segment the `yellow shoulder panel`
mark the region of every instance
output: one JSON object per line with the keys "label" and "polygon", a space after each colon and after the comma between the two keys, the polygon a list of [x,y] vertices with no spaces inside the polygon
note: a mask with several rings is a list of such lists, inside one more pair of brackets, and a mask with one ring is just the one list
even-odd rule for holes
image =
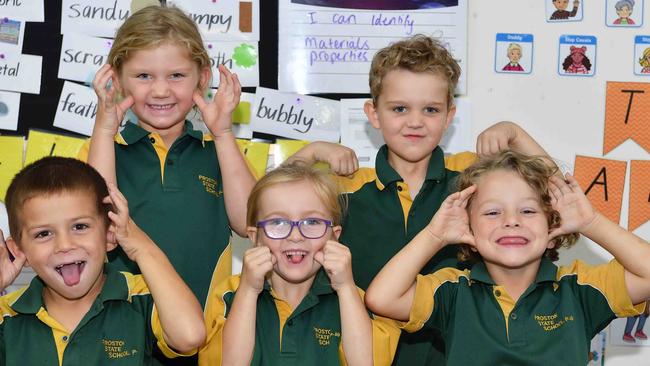
{"label": "yellow shoulder panel", "polygon": [[361,168],[351,176],[343,176],[333,175],[338,184],[340,188],[342,193],[353,193],[357,191],[367,183],[375,181],[377,177],[376,172],[374,168]]}
{"label": "yellow shoulder panel", "polygon": [[462,152],[456,154],[450,155],[445,157],[445,167],[450,170],[459,172],[465,169],[476,161],[478,160],[478,155],[472,152]]}

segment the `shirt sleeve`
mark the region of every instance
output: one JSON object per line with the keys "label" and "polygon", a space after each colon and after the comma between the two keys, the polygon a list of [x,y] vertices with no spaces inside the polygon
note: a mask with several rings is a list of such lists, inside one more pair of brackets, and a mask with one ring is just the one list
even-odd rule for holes
{"label": "shirt sleeve", "polygon": [[199,351],[199,366],[221,365],[222,359],[222,338],[226,317],[236,290],[239,286],[240,276],[236,276],[231,276],[225,280],[217,284],[213,291],[210,291],[205,308],[205,320],[207,328],[207,339],[206,343]]}
{"label": "shirt sleeve", "polygon": [[444,268],[428,275],[418,275],[416,279],[416,287],[415,294],[409,317],[408,322],[400,324],[403,329],[410,333],[416,332],[422,329],[434,329],[443,330],[455,302],[458,285],[460,278],[469,276],[469,270],[463,271],[453,268]]}
{"label": "shirt sleeve", "polygon": [[645,303],[633,305],[625,287],[625,271],[622,265],[614,259],[607,264],[592,266],[578,260],[566,267],[560,267],[558,277],[561,281],[563,276],[575,276],[575,292],[580,302],[588,326],[593,328],[588,330],[593,333],[605,326],[614,317],[628,317],[643,314]]}
{"label": "shirt sleeve", "polygon": [[478,160],[478,154],[471,152],[463,152],[455,154],[445,157],[445,167],[450,170],[459,172],[465,170],[469,166]]}

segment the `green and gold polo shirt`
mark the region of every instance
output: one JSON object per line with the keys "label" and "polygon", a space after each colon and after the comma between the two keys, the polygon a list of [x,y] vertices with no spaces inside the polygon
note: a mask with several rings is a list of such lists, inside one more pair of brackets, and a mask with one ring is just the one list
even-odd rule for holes
{"label": "green and gold polo shirt", "polygon": [[0,307],[3,317],[0,321],[0,364],[9,366],[44,365],[76,366],[81,365],[106,366],[147,365],[151,363],[154,348],[159,348],[166,357],[175,357],[179,355],[166,345],[157,312],[151,295],[142,276],[118,271],[107,264],[104,268],[106,279],[102,290],[75,330],[71,333],[49,315],[42,300],[42,292],[45,285],[39,277],[35,277],[27,287],[0,298]]}
{"label": "green and gold polo shirt", "polygon": [[623,267],[615,260],[603,265],[591,266],[577,260],[568,266],[558,268],[550,260],[543,258],[535,280],[515,303],[504,288],[492,280],[483,262],[479,262],[470,270],[461,271],[454,268],[445,268],[427,276],[418,275],[414,301],[409,320],[403,327],[408,331],[438,329],[442,334],[446,347],[446,365],[565,365],[569,366],[586,365],[591,339],[616,317],[625,317],[638,315],[643,312],[645,303],[634,307],[625,288]]}
{"label": "green and gold polo shirt", "polygon": [[[258,297],[254,352],[251,365],[285,366],[332,365],[346,365],[342,345],[339,300],[335,291],[331,288],[329,279],[322,269],[317,273],[309,292],[295,310],[288,303],[276,295],[268,283]],[[213,291],[206,310],[206,320],[208,328],[208,340],[205,347],[199,351],[199,366],[221,365],[223,328],[240,282],[240,276],[236,275],[223,282]],[[373,328],[373,356],[375,365],[389,365],[393,357],[400,334],[396,321],[371,315]],[[363,290],[358,291],[363,299]]]}
{"label": "green and gold polo shirt", "polygon": [[[130,215],[140,228],[145,231],[167,256],[175,269],[192,290],[201,304],[205,305],[211,281],[221,281],[231,274],[230,230],[225,207],[220,169],[212,136],[193,129],[190,122],[186,122],[183,134],[168,148],[158,134],[149,132],[134,123],[128,122],[124,128],[115,138],[116,175],[118,187],[128,200]],[[129,259],[119,246],[108,254],[110,262],[115,264],[119,270],[135,273],[140,272],[136,264]],[[79,154],[82,160],[87,161],[88,143]]]}
{"label": "green and gold polo shirt", "polygon": [[[476,160],[476,155],[472,153],[461,153],[445,158],[441,148],[437,146],[432,153],[424,183],[413,200],[408,186],[388,162],[388,147],[383,145],[376,156],[375,168],[361,168],[351,177],[337,177],[338,181],[347,197],[348,207],[342,223],[343,230],[339,241],[350,248],[352,256],[352,267],[355,281],[360,288],[366,289],[381,268],[426,226],[447,196],[456,191],[456,179],[458,172],[464,169]],[[431,335],[415,334],[403,334],[396,356],[395,364],[409,366],[435,364],[442,361],[442,342],[439,338],[432,341]],[[425,266],[420,273],[427,274],[440,268],[458,265],[456,246],[448,246],[438,253]]]}

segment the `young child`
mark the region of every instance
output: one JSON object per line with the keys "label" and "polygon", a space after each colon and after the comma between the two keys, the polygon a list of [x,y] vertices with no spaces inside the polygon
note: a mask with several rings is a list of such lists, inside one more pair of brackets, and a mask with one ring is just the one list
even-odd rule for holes
{"label": "young child", "polygon": [[[375,168],[362,168],[349,177],[337,177],[348,201],[348,212],[343,219],[341,241],[350,248],[355,283],[365,290],[380,269],[429,222],[441,203],[454,189],[454,183],[459,171],[474,162],[476,155],[468,152],[445,157],[439,144],[456,111],[453,99],[461,68],[444,46],[430,37],[417,35],[392,44],[380,50],[373,58],[370,73],[370,87],[372,99],[365,103],[364,109],[372,126],[380,130],[386,144],[381,147],[376,157]],[[502,121],[484,131],[477,140],[477,152],[485,156],[509,148],[533,154],[545,153],[517,124]],[[402,334],[396,357],[396,365],[413,366],[443,363],[442,339],[419,334]],[[357,167],[353,151],[340,145],[318,142],[308,145],[293,156],[290,160],[326,161],[338,175],[352,174]],[[440,252],[423,267],[421,273],[431,273],[437,268],[457,265],[456,248],[450,247]]]}
{"label": "young child", "polygon": [[[193,354],[206,338],[203,316],[199,303],[155,243],[130,220],[126,200],[114,186],[107,187],[102,177],[91,167],[75,159],[48,157],[27,166],[13,179],[6,196],[6,201],[11,237],[7,238],[6,244],[16,259],[11,262],[0,231],[0,253],[1,289],[7,288],[19,273],[24,263],[38,274],[27,287],[0,298],[0,364],[5,365],[99,365],[118,363],[122,365],[142,365],[151,363],[153,349],[158,348],[168,357]],[[105,263],[107,251],[114,249],[118,243],[140,268],[142,275],[119,272],[110,264]]]}
{"label": "young child", "polygon": [[[650,293],[650,245],[593,210],[575,179],[568,173],[565,181],[557,176],[546,159],[526,156],[512,152],[505,152],[494,158],[481,160],[463,172],[460,178],[460,191],[447,198],[430,223],[382,269],[369,288],[366,297],[368,307],[379,314],[408,322],[402,326],[405,330],[438,329],[445,339],[446,365],[577,365],[586,364],[591,339],[614,318],[641,314]],[[615,259],[608,264],[592,267],[577,260],[568,267],[557,267],[551,262],[560,247],[570,246],[577,238],[576,232],[581,233],[614,255]],[[446,268],[425,276],[418,275],[418,271],[432,255],[453,243],[466,243],[464,257],[474,254],[479,257],[470,271]]]}
{"label": "young child", "polygon": [[296,163],[282,166],[263,177],[253,188],[248,203],[247,221],[249,238],[256,245],[244,253],[242,275],[233,276],[213,289],[206,311],[209,337],[207,346],[199,352],[199,365],[374,365],[389,365],[394,354],[399,336],[399,330],[393,322],[386,319],[371,319],[363,304],[363,293],[354,283],[349,249],[336,241],[340,235],[341,207],[338,188],[327,174],[314,168]]}
{"label": "young child", "polygon": [[[213,102],[205,102],[202,95],[211,82],[210,61],[195,23],[179,9],[151,5],[132,14],[117,31],[108,59],[109,64],[102,67],[96,75],[93,85],[99,99],[99,106],[87,160],[110,182],[115,182],[129,200],[133,219],[159,245],[202,304],[206,301],[211,281],[220,281],[231,274],[231,250],[229,244],[231,228],[241,235],[245,235],[245,202],[255,181],[237,146],[231,127],[231,114],[238,103],[241,90],[237,77],[220,65],[220,87]],[[206,135],[194,129],[185,118],[195,103],[212,135]],[[109,259],[122,269],[137,272],[137,266],[121,251]],[[129,121],[118,134],[118,128],[123,115],[130,107],[138,121]],[[118,103],[118,94],[125,99]]]}

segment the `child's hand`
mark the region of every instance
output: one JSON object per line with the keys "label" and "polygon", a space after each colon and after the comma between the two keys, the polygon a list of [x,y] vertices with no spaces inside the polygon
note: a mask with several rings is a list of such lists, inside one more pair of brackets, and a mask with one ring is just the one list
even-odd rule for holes
{"label": "child's hand", "polygon": [[359,167],[357,156],[353,150],[337,143],[319,142],[314,142],[312,143],[314,150],[313,149],[314,160],[322,162],[327,162],[334,173],[340,176],[345,176],[350,175],[357,171]]}
{"label": "child's hand", "polygon": [[205,123],[213,136],[219,137],[231,131],[232,125],[232,114],[240,101],[241,91],[241,86],[236,74],[231,73],[222,63],[219,67],[219,72],[220,82],[218,90],[213,100],[207,103],[201,94],[198,90],[194,92],[193,99],[199,109]]}
{"label": "child's hand", "polygon": [[330,279],[332,288],[336,291],[346,286],[355,286],[352,273],[351,262],[351,254],[349,248],[333,240],[328,240],[322,249],[314,255],[314,260],[321,264]]}
{"label": "child's hand", "polygon": [[475,247],[475,239],[469,227],[469,218],[466,207],[469,199],[476,189],[475,184],[461,191],[454,193],[445,199],[431,221],[425,229],[433,238],[440,241],[443,245],[464,243]]}
{"label": "child's hand", "polygon": [[137,262],[138,253],[143,243],[152,241],[146,234],[142,231],[129,216],[128,203],[126,199],[113,183],[108,183],[109,196],[104,199],[104,203],[112,204],[114,210],[107,213],[111,222],[109,226],[109,242],[118,243],[131,260]]}
{"label": "child's hand", "polygon": [[97,127],[104,131],[112,137],[117,133],[120,124],[127,110],[132,106],[134,101],[132,96],[128,96],[120,103],[116,103],[116,89],[114,81],[109,87],[109,81],[113,80],[118,77],[116,73],[108,63],[99,69],[96,74],[92,83],[93,87],[98,98],[98,106],[95,123]]}
{"label": "child's hand", "polygon": [[20,273],[26,259],[24,255],[21,251],[16,251],[13,262],[11,261],[2,230],[0,230],[0,292],[10,285],[11,285],[16,278]]}
{"label": "child's hand", "polygon": [[556,176],[551,177],[549,181],[549,191],[553,208],[560,213],[561,221],[561,226],[552,230],[549,234],[549,239],[552,239],[560,235],[579,232],[583,232],[596,221],[598,215],[581,189],[578,183],[572,175],[568,173],[566,175],[566,182],[560,178]]}
{"label": "child's hand", "polygon": [[481,156],[490,156],[495,155],[502,151],[511,149],[511,143],[516,139],[518,132],[521,128],[517,124],[506,121],[502,121],[491,126],[479,134],[477,138],[476,149],[477,154]]}
{"label": "child's hand", "polygon": [[247,288],[254,290],[258,295],[263,289],[266,276],[272,270],[277,260],[268,247],[264,246],[256,246],[245,251],[243,259],[243,265],[242,269],[240,289]]}

